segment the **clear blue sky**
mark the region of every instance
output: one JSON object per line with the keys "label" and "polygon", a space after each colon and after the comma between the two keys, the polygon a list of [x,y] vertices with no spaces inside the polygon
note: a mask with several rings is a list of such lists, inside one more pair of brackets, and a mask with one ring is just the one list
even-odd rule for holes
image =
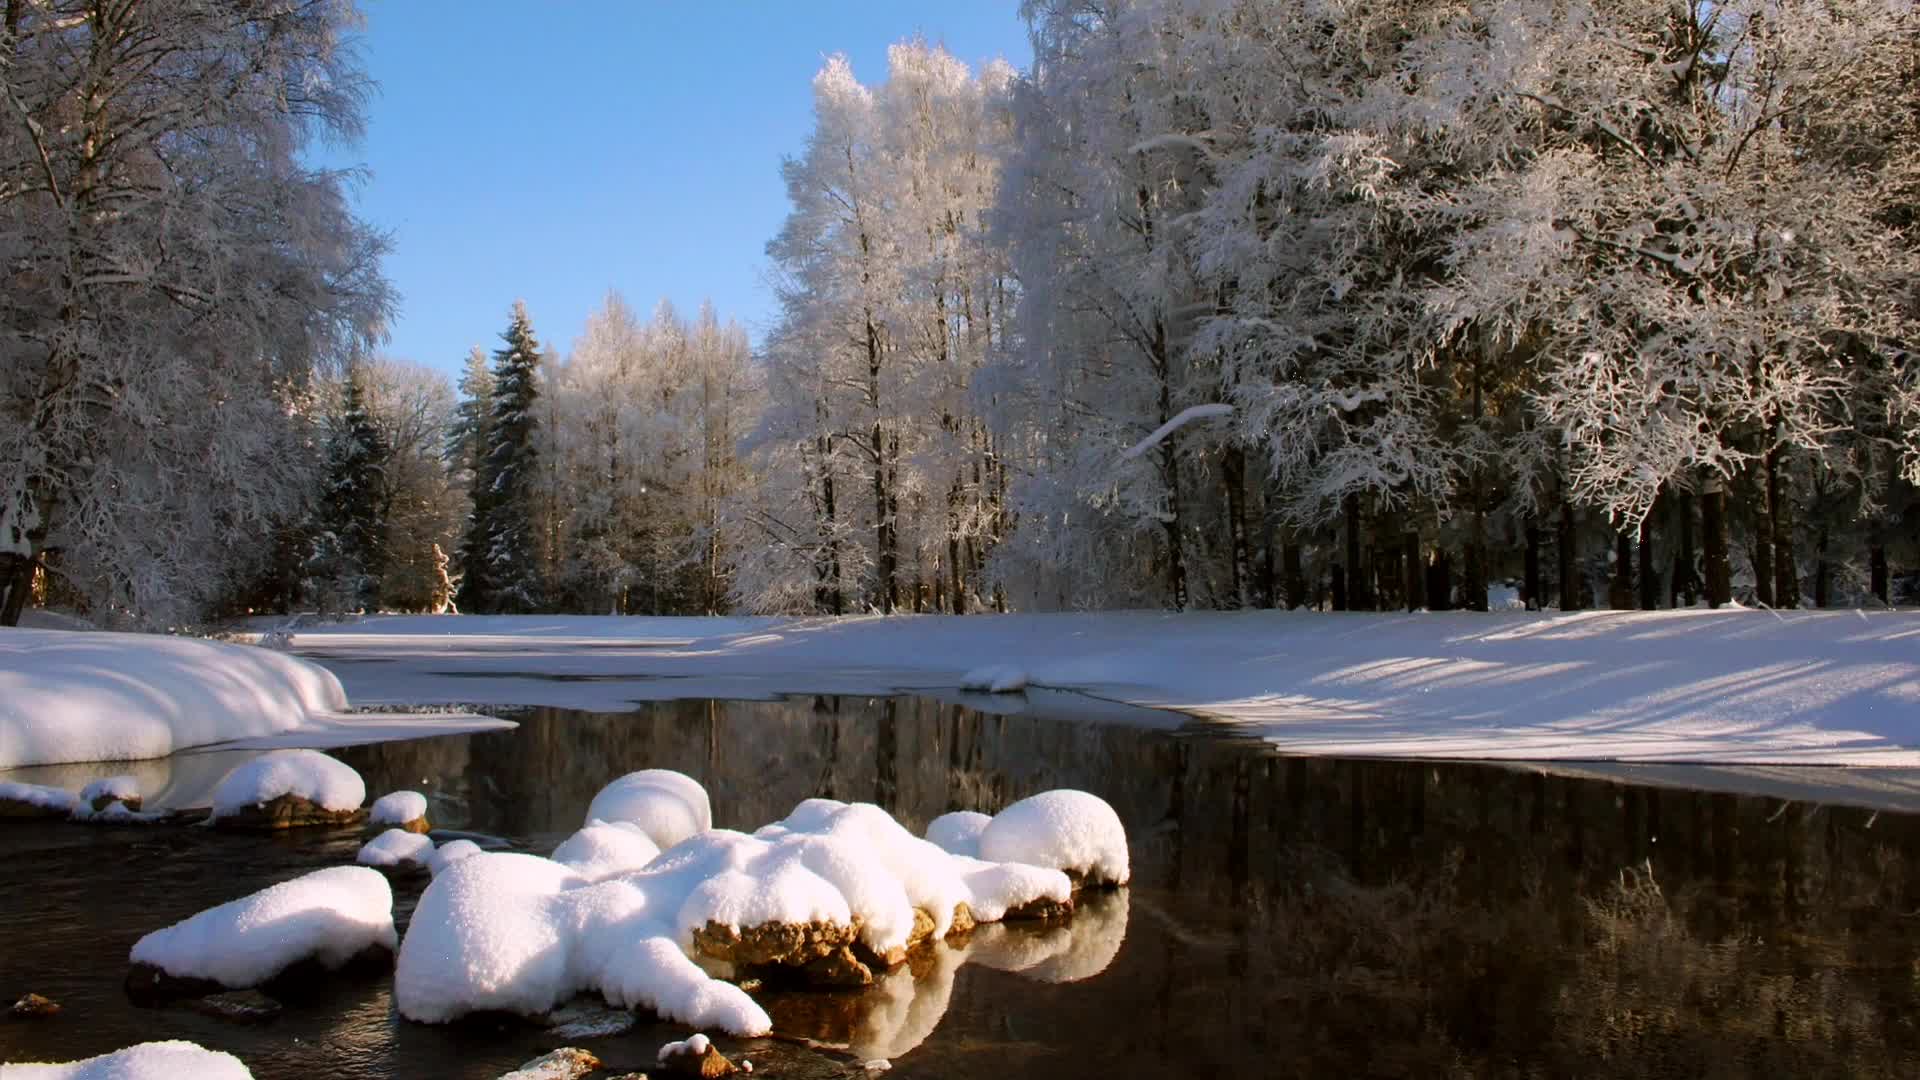
{"label": "clear blue sky", "polygon": [[493,350],[516,297],[526,299],[539,337],[568,351],[608,288],[616,288],[644,315],[664,296],[690,317],[705,297],[747,326],[757,342],[774,314],[763,249],[787,211],[778,167],[782,156],[799,152],[812,123],[810,79],[828,54],[844,51],[865,83],[884,80],[886,45],[919,32],[975,66],[998,56],[1024,69],[1031,57],[1015,0],[800,0],[796,2],[627,2],[623,0],[364,0],[363,61],[381,89],[368,106],[368,136],[356,146],[327,150],[322,161],[365,164],[372,174],[357,196],[361,216],[393,235],[385,270],[403,298],[386,353],[454,372],[474,343]]}

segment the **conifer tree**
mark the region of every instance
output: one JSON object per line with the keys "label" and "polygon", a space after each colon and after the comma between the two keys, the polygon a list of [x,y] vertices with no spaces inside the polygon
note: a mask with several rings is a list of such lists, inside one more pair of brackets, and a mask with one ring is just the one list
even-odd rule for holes
{"label": "conifer tree", "polygon": [[485,441],[486,452],[476,479],[475,522],[484,528],[483,589],[472,608],[485,611],[524,612],[539,608],[544,593],[537,554],[536,507],[538,480],[536,435],[538,422],[534,407],[541,354],[523,302],[516,302],[511,323],[503,335],[506,346],[494,353],[493,388]]}
{"label": "conifer tree", "polygon": [[488,443],[493,394],[495,382],[484,351],[476,345],[470,352],[459,386],[461,398],[447,436],[445,458],[455,483],[466,490],[471,504],[466,529],[456,553],[459,578],[458,604],[470,610],[481,610],[489,593],[483,555],[486,551],[485,489],[481,482]]}
{"label": "conifer tree", "polygon": [[390,451],[367,406],[364,368],[355,367],[348,374],[341,410],[331,423],[327,447],[327,477],[320,508],[320,529],[313,542],[307,569],[308,590],[323,608],[364,609],[373,605],[385,567],[388,494],[385,473]]}

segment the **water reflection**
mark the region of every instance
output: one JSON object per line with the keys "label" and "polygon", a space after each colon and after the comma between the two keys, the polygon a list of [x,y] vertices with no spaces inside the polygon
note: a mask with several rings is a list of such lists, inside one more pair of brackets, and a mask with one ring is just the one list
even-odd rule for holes
{"label": "water reflection", "polygon": [[[1492,766],[1278,757],[1243,741],[1036,715],[993,715],[922,699],[810,698],[789,702],[678,702],[619,717],[533,709],[517,731],[340,749],[376,793],[408,786],[428,792],[437,826],[474,830],[544,852],[578,825],[592,794],[609,779],[643,766],[679,768],[711,791],[718,825],[752,829],[813,795],[880,802],[915,830],[949,809],[989,811],[1048,787],[1083,787],[1111,801],[1130,832],[1135,886],[1097,899],[1064,928],[982,927],[964,947],[937,950],[855,998],[792,995],[768,1001],[778,1024],[867,1057],[893,1057],[902,1076],[1282,1074],[1319,1075],[1912,1075],[1920,1057],[1915,984],[1920,981],[1920,820],[1908,814],[1679,787],[1685,774],[1661,776],[1661,786]],[[0,1025],[0,1058],[177,1035],[239,1052],[259,1076],[492,1075],[547,1048],[536,1033],[435,1028],[396,1021],[380,984],[250,1033],[184,1014],[134,1014],[116,996],[126,948],[140,932],[319,862],[349,859],[353,837],[320,852],[249,838],[32,826],[0,831],[0,859],[27,872],[0,877],[0,911],[36,930],[0,935],[0,993],[44,988],[73,996],[85,1024],[59,1037]],[[643,1064],[672,1028],[645,1024],[631,1035],[586,1044],[611,1062]]]}

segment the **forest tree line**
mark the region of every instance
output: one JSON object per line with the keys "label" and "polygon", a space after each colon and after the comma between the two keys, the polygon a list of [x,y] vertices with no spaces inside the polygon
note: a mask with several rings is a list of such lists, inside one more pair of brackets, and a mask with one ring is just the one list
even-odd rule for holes
{"label": "forest tree line", "polygon": [[712,309],[639,315],[612,293],[564,357],[517,305],[495,351],[474,350],[459,380],[376,353],[395,301],[377,266],[385,240],[349,212],[350,174],[303,165],[310,140],[359,130],[366,82],[346,47],[358,16],[349,0],[261,5],[185,0],[171,12],[85,0],[3,0],[0,143],[0,407],[0,623],[46,601],[118,622],[171,625],[254,609],[836,613],[1125,607],[1486,608],[1490,594],[1538,608],[1863,604],[1911,600],[1920,559],[1920,374],[1914,358],[1920,14],[1883,0],[1377,0],[1025,0],[1034,64],[970,66],[921,39],[891,48],[885,80],[867,85],[837,56],[813,80],[814,130],[781,166],[791,211],[767,247],[779,312],[759,345]]}

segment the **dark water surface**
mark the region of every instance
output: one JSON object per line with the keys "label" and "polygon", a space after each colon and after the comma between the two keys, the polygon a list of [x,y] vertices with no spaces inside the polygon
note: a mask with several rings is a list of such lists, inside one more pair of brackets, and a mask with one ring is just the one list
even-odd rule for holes
{"label": "dark water surface", "polygon": [[[1134,887],[1094,898],[1066,930],[983,929],[967,950],[947,949],[863,996],[773,1001],[778,1026],[847,1047],[825,1056],[768,1041],[719,1040],[756,1061],[756,1076],[846,1076],[850,1059],[892,1057],[890,1077],[1337,1076],[1909,1076],[1920,1074],[1920,818],[1904,813],[1478,765],[1278,757],[1247,741],[1032,716],[994,716],[922,699],[812,698],[783,702],[677,702],[619,716],[532,709],[519,730],[335,750],[366,777],[370,796],[409,786],[429,793],[436,828],[468,830],[543,853],[579,825],[590,798],[607,780],[642,766],[681,769],[709,788],[718,825],[753,829],[812,795],[880,803],[916,831],[948,809],[993,810],[1054,786],[1089,789],[1113,803],[1131,834]],[[238,838],[200,830],[0,826],[0,996],[40,991],[67,1006],[49,1022],[0,1022],[0,1060],[72,1059],[156,1038],[186,1038],[239,1055],[259,1077],[491,1077],[558,1044],[583,1044],[622,1068],[649,1068],[655,1047],[686,1029],[649,1023],[614,1039],[559,1039],[535,1027],[407,1024],[394,1015],[386,978],[327,987],[265,1026],[245,1027],[180,1009],[136,1010],[120,992],[128,948],[143,933],[308,869],[351,860],[360,833]],[[425,879],[395,885],[403,925]]]}

